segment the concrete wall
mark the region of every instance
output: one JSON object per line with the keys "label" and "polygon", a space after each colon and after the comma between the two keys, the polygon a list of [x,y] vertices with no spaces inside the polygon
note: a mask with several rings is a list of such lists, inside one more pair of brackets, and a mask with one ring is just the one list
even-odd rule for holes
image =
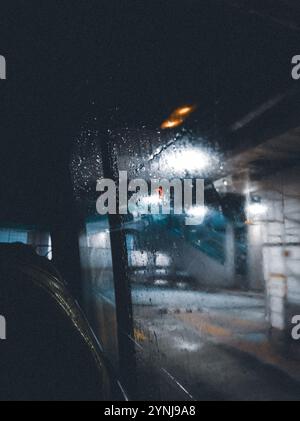
{"label": "concrete wall", "polygon": [[276,329],[283,330],[289,326],[293,313],[298,310],[300,315],[300,168],[291,168],[262,181],[256,194],[262,197],[263,203],[267,205],[267,213],[257,218],[249,229],[251,241],[255,240],[256,248],[252,253],[257,256],[252,261],[253,269],[249,270],[251,282],[255,282],[257,268],[253,268],[255,263],[260,264],[259,251],[260,246],[262,250],[263,277],[266,288],[267,304],[267,311],[271,325]]}

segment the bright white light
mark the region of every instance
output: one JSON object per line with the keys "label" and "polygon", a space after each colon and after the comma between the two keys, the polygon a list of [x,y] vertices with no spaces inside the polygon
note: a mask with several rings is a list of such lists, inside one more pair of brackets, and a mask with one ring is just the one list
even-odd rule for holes
{"label": "bright white light", "polygon": [[109,249],[110,247],[110,237],[109,232],[105,231],[106,232],[101,232],[88,237],[88,246],[91,247],[103,249]]}
{"label": "bright white light", "polygon": [[144,197],[142,200],[142,204],[146,206],[158,205],[162,204],[162,200],[159,195],[160,194],[155,194],[153,195],[148,197]]}
{"label": "bright white light", "polygon": [[163,267],[167,267],[171,266],[172,260],[171,262],[171,258],[168,254],[162,253],[157,253],[156,256],[156,266]]}
{"label": "bright white light", "polygon": [[168,285],[168,281],[166,280],[156,280],[154,283],[155,286],[166,286]]}
{"label": "bright white light", "polygon": [[188,351],[192,352],[199,351],[199,350],[202,346],[198,343],[193,343],[189,342],[182,340],[184,341],[179,340],[181,341],[177,341],[175,347],[181,350]]}
{"label": "bright white light", "polygon": [[176,284],[178,288],[183,289],[184,289],[189,285],[185,282],[177,282]]}
{"label": "bright white light", "polygon": [[248,205],[247,210],[249,216],[252,217],[257,217],[266,215],[268,211],[268,206],[261,203],[252,203]]}
{"label": "bright white light", "polygon": [[47,256],[48,260],[52,260],[53,259],[52,244],[52,240],[51,235],[49,235],[48,240],[48,252],[46,258]]}
{"label": "bright white light", "polygon": [[196,206],[194,207],[189,209],[188,213],[187,211],[187,216],[191,218],[195,218],[196,221],[197,219],[197,224],[202,224],[205,218],[209,211],[209,209],[205,206]]}
{"label": "bright white light", "polygon": [[148,252],[144,251],[133,251],[131,254],[131,258],[132,266],[135,267],[145,267],[148,265],[149,261],[149,256]]}
{"label": "bright white light", "polygon": [[148,214],[149,208],[150,207],[158,206],[163,205],[163,201],[160,197],[159,194],[153,194],[155,195],[147,196],[143,197],[140,201],[139,206],[137,211],[133,212],[133,216],[136,218],[143,214]]}
{"label": "bright white light", "polygon": [[199,149],[193,148],[189,148],[185,149],[180,149],[169,154],[166,158],[166,163],[169,169],[179,172],[200,172],[208,169],[212,163],[212,158],[208,152]]}

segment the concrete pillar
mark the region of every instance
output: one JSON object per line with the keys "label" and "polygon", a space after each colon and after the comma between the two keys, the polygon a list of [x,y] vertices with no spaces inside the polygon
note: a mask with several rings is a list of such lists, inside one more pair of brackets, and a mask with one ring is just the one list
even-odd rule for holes
{"label": "concrete pillar", "polygon": [[254,223],[248,227],[248,288],[251,290],[255,290],[259,291],[264,289],[263,261],[263,245],[262,226],[260,222]]}
{"label": "concrete pillar", "polygon": [[235,280],[236,269],[235,271],[236,265],[236,257],[235,240],[235,236],[234,227],[232,224],[228,224],[226,230],[225,251],[226,249],[226,276],[228,283],[229,287],[234,287],[236,279]]}

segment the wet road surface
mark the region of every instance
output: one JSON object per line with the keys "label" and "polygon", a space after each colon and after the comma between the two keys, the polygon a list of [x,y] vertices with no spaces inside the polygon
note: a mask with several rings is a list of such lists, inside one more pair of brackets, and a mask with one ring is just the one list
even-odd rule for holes
{"label": "wet road surface", "polygon": [[264,295],[235,292],[212,292],[184,291],[137,287],[133,292],[135,321],[136,325],[135,338],[138,356],[140,374],[139,379],[142,398],[149,400],[149,396],[153,399],[172,400],[180,399],[193,400],[300,400],[300,358],[296,360],[276,349],[270,341],[268,324],[265,317]]}

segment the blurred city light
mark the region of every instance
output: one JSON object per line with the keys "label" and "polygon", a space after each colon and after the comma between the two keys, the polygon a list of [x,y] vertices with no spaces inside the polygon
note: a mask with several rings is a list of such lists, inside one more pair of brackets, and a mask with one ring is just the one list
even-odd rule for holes
{"label": "blurred city light", "polygon": [[200,149],[196,148],[191,148],[181,149],[174,151],[167,156],[166,163],[168,168],[176,172],[191,172],[197,173],[205,170],[209,168],[212,163],[212,158],[209,153]]}
{"label": "blurred city light", "polygon": [[247,206],[247,212],[250,217],[257,217],[266,215],[268,211],[268,209],[267,205],[260,203],[252,203]]}

